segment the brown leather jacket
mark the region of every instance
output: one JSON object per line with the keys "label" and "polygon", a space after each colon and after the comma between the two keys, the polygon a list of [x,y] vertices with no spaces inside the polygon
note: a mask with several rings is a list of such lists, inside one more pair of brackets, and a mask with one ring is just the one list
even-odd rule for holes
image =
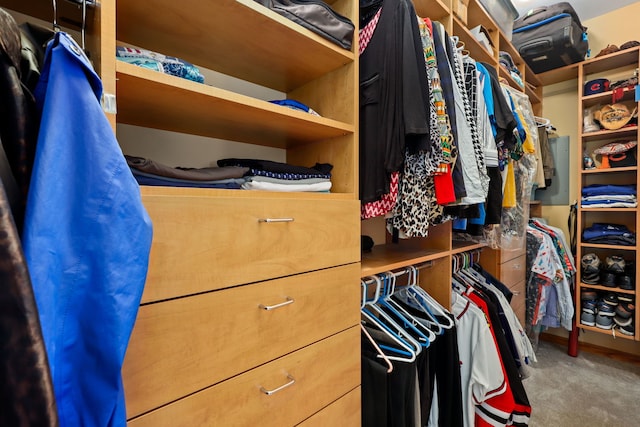
{"label": "brown leather jacket", "polygon": [[[23,253],[19,234],[14,217],[21,223],[21,217],[26,198],[37,134],[37,119],[33,97],[22,85],[20,79],[21,46],[19,29],[12,17],[0,8],[0,138],[6,154],[3,158],[9,165],[14,178],[13,182],[5,173],[0,186],[0,425],[21,427],[48,426],[58,426],[58,420],[48,361],[40,327],[39,319],[28,270]],[[17,186],[19,201],[13,214],[4,185],[12,186]]]}

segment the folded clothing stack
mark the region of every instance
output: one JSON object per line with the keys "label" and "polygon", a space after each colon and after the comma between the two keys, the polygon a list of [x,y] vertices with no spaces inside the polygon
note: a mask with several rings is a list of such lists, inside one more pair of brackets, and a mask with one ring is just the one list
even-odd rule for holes
{"label": "folded clothing stack", "polygon": [[635,185],[620,185],[600,184],[588,185],[582,189],[582,193],[581,204],[582,208],[633,208],[637,207],[637,197],[636,199],[637,190]]}
{"label": "folded clothing stack", "polygon": [[242,189],[287,192],[328,192],[331,188],[331,175],[332,165],[317,163],[311,168],[264,160],[228,158],[217,161],[218,166],[224,167],[233,166],[249,168],[249,172],[245,175],[246,182],[242,184]]}
{"label": "folded clothing stack", "polygon": [[593,225],[584,229],[582,236],[582,241],[588,243],[605,244],[612,245],[633,246],[636,244],[636,234],[630,230],[624,225],[603,223],[594,223]]}
{"label": "folded clothing stack", "polygon": [[221,189],[241,189],[242,184],[246,182],[244,175],[250,171],[248,167],[227,166],[223,167],[190,168],[172,167],[141,157],[137,157],[125,155],[126,161],[139,185],[182,187],[216,188]]}
{"label": "folded clothing stack", "polygon": [[196,66],[178,58],[165,55],[147,50],[127,47],[117,46],[116,55],[118,60],[171,75],[200,83],[204,83],[204,77]]}

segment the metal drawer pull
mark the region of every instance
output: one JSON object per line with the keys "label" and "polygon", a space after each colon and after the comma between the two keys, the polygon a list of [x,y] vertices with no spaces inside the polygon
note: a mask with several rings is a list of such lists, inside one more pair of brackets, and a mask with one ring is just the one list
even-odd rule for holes
{"label": "metal drawer pull", "polygon": [[291,375],[287,374],[287,378],[291,381],[283,385],[272,390],[268,390],[261,386],[260,389],[261,392],[267,395],[272,395],[294,384],[295,380]]}
{"label": "metal drawer pull", "polygon": [[517,296],[520,295],[521,292],[519,291],[513,291],[512,294],[513,296]]}
{"label": "metal drawer pull", "polygon": [[286,301],[281,303],[269,306],[267,306],[263,304],[259,304],[259,308],[269,311],[269,310],[273,310],[290,304],[294,303],[295,299],[288,297],[286,297]]}
{"label": "metal drawer pull", "polygon": [[293,222],[294,220],[294,218],[260,218],[259,220],[258,218],[258,222],[264,223],[268,223],[287,222]]}

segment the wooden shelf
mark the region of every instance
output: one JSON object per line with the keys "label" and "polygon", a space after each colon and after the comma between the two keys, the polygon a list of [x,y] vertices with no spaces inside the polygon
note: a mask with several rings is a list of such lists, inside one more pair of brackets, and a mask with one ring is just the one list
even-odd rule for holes
{"label": "wooden shelf", "polygon": [[498,26],[490,15],[486,11],[482,5],[476,0],[470,0],[468,6],[468,18],[467,20],[469,29],[473,28],[481,24],[489,33],[494,49],[498,49],[498,47],[501,43],[500,31]]}
{"label": "wooden shelf", "polygon": [[[287,92],[355,60],[354,53],[341,48],[307,29],[251,0],[217,0],[213,2],[194,0],[183,0],[178,2],[171,0],[125,1],[119,0],[117,4],[117,40],[164,54],[179,57],[194,64],[271,88]],[[164,13],[152,13],[160,10]]]}
{"label": "wooden shelf", "polygon": [[507,38],[501,30],[499,33],[499,42],[500,50],[509,53],[513,60],[517,68],[522,71],[524,68],[525,61],[521,57],[519,53],[515,47]]}
{"label": "wooden shelf", "polygon": [[516,90],[520,92],[524,92],[524,88],[521,87],[511,75],[510,73],[501,66],[499,65],[498,67],[499,77],[505,78],[509,84],[509,86]]}
{"label": "wooden shelf", "polygon": [[588,208],[581,206],[580,207],[581,212],[613,212],[611,213],[620,212],[630,212],[635,213],[639,210],[636,208],[620,208],[622,207],[614,208]]}
{"label": "wooden shelf", "polygon": [[625,290],[618,287],[609,287],[601,285],[593,285],[580,282],[580,288],[586,288],[613,292],[633,295],[637,294],[635,290]]}
{"label": "wooden shelf", "polygon": [[636,126],[631,126],[625,127],[615,130],[603,130],[594,132],[582,133],[581,137],[583,141],[594,141],[607,139],[620,138],[627,138],[625,137],[635,138],[637,137],[638,127]]}
{"label": "wooden shelf", "polygon": [[363,253],[361,261],[361,276],[363,277],[422,263],[424,262],[431,261],[449,256],[450,252],[446,250],[408,248],[398,244],[387,244],[383,245],[374,246],[371,253]]}
{"label": "wooden shelf", "polygon": [[535,74],[528,64],[527,64],[525,60],[525,79],[528,83],[529,82],[535,86],[539,87],[543,85],[543,83],[540,79],[537,74]]}
{"label": "wooden shelf", "polygon": [[591,74],[612,70],[626,66],[633,65],[638,66],[638,57],[639,47],[636,47],[627,49],[597,58],[592,58],[587,60],[582,63],[585,76]]}
{"label": "wooden shelf", "polygon": [[600,169],[593,169],[581,170],[582,175],[583,174],[590,174],[611,173],[630,172],[635,172],[638,170],[637,166],[631,166],[627,167],[612,168]]}
{"label": "wooden shelf", "polygon": [[469,52],[471,57],[477,61],[488,63],[498,68],[497,61],[475,38],[461,21],[457,17],[453,16],[453,34],[459,37],[459,38],[465,45],[465,49]]}
{"label": "wooden shelf", "polygon": [[130,64],[118,61],[116,65],[117,75],[118,110],[117,121],[121,123],[261,145],[281,148],[285,148],[354,133],[354,126],[352,125],[294,110],[264,101],[146,69]]}
{"label": "wooden shelf", "polygon": [[564,67],[562,67],[542,73],[536,75],[537,77],[544,86],[553,84],[568,80],[577,79],[578,75],[578,71],[579,63],[575,63]]}
{"label": "wooden shelf", "polygon": [[599,248],[603,249],[618,250],[635,251],[637,246],[610,245],[604,244],[591,243],[585,242],[581,242],[580,245],[582,247]]}
{"label": "wooden shelf", "polygon": [[541,73],[536,75],[544,85],[549,85],[560,82],[577,78],[579,65],[583,65],[584,76],[610,70],[621,67],[638,63],[638,47],[635,47],[596,58],[592,58],[582,62],[571,64],[567,66]]}
{"label": "wooden shelf", "polygon": [[443,19],[441,18],[447,17],[450,13],[448,6],[440,0],[414,0],[413,2],[416,12],[420,17],[425,18],[429,18],[433,21],[437,21]]}
{"label": "wooden shelf", "polygon": [[[584,325],[578,322],[577,326],[582,329],[589,331],[592,331],[612,336],[614,336],[612,330],[601,329],[601,328]],[[623,334],[619,332],[616,332],[615,335],[616,338],[621,338],[629,340],[635,340],[635,336],[628,336]]]}
{"label": "wooden shelf", "polygon": [[236,199],[251,198],[255,198],[258,193],[261,199],[294,200],[299,200],[303,199],[316,200],[354,200],[353,194],[345,193],[326,193],[304,192],[279,192],[261,191],[259,192],[247,190],[221,189],[213,189],[189,187],[176,187],[148,186],[142,185],[140,190],[143,197],[154,196],[154,197],[163,196],[175,198],[232,198]]}
{"label": "wooden shelf", "polygon": [[[601,93],[595,94],[582,97],[582,103],[583,107],[588,107],[599,104],[610,104],[612,101],[613,91],[609,91]],[[632,88],[624,88],[622,100],[616,102],[634,101],[635,97],[635,90]]]}
{"label": "wooden shelf", "polygon": [[452,243],[452,247],[451,254],[456,254],[468,251],[485,248],[488,245],[485,243],[480,243],[464,241],[458,241],[454,240]]}
{"label": "wooden shelf", "polygon": [[531,102],[533,104],[542,102],[542,100],[538,95],[538,94],[533,91],[530,87],[526,85],[526,88],[525,93],[528,95]]}

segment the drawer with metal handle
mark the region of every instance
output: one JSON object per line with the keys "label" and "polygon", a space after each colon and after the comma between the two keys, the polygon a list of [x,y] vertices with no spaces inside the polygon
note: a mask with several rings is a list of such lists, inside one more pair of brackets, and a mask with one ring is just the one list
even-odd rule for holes
{"label": "drawer with metal handle", "polygon": [[258,426],[271,427],[294,426],[316,413],[358,386],[360,382],[360,351],[351,351],[360,344],[360,328],[356,326],[232,378],[207,388],[129,421],[128,427],[194,427],[220,426],[231,427]]}
{"label": "drawer with metal handle", "polygon": [[[123,368],[123,379],[129,417],[140,414],[190,394],[350,327],[358,324],[360,296],[358,286],[360,263],[347,265],[299,275],[141,306],[127,351]],[[267,391],[277,388],[279,383],[262,384]],[[359,348],[355,342],[351,348]]]}

